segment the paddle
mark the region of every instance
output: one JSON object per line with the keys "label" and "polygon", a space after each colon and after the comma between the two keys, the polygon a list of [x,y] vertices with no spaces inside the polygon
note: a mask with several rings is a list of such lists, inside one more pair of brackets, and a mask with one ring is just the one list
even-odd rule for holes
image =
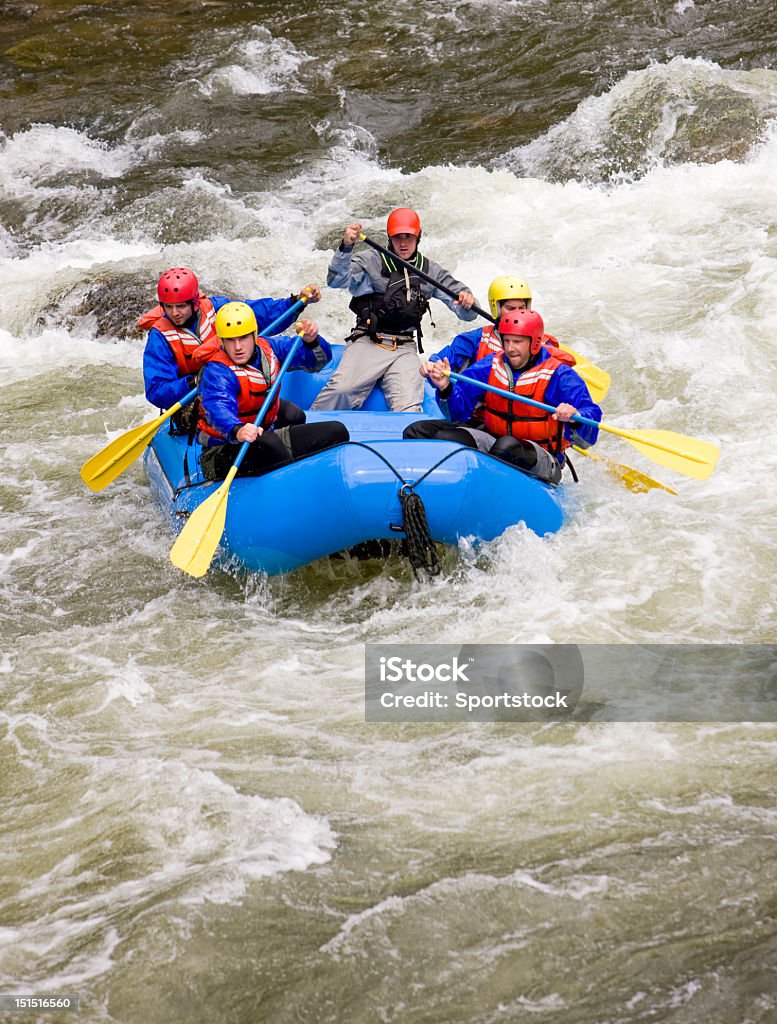
{"label": "paddle", "polygon": [[[566,346],[561,347],[575,358],[576,364],[575,368],[586,383],[595,402],[599,404],[605,396],[609,388],[611,379],[609,374],[585,358]],[[358,237],[368,245],[390,259],[394,260],[443,292],[453,299],[458,299],[458,294],[451,290],[423,271],[395,254],[362,233]],[[491,315],[476,304],[470,307],[479,315],[493,324],[498,323]]]}
{"label": "paddle", "polygon": [[[650,459],[687,476],[701,480],[708,478],[716,466],[720,451],[717,445],[673,432],[661,430],[629,431],[607,425],[576,413],[571,421],[595,427],[625,439]],[[498,395],[502,398],[517,401],[551,412],[555,412],[555,407],[528,397],[510,392],[450,371],[450,379],[462,381]]]}
{"label": "paddle", "polygon": [[[83,464],[80,473],[82,480],[93,492],[102,490],[131,465],[151,441],[161,425],[182,408],[189,404],[199,394],[196,386],[178,402],[152,421],[131,429],[112,441],[99,452]],[[281,315],[264,328],[263,335],[269,335],[291,314],[302,308],[308,300],[307,296],[299,299]]]}
{"label": "paddle", "polygon": [[178,402],[153,421],[134,428],[124,433],[83,464],[80,473],[82,480],[93,491],[99,491],[103,489],[132,464],[152,439],[161,425],[177,412],[194,400],[199,391],[196,386]]}
{"label": "paddle", "polygon": [[[225,524],[229,489],[251,442],[243,442],[233,464],[221,486],[193,511],[170,551],[170,559],[176,567],[196,578],[202,577],[207,571],[223,534]],[[301,331],[297,336],[253,422],[258,426],[275,398],[284,375],[301,343],[302,337]]]}
{"label": "paddle", "polygon": [[609,474],[620,481],[630,490],[635,493],[643,493],[653,489],[661,489],[676,496],[676,491],[662,483],[633,468],[614,462],[607,458],[575,445],[571,446],[575,452],[603,464]]}

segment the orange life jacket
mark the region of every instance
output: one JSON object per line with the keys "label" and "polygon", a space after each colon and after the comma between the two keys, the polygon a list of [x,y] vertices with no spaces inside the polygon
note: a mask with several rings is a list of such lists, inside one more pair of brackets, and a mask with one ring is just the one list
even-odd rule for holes
{"label": "orange life jacket", "polygon": [[[279,373],[280,364],[270,344],[263,337],[257,337],[256,344],[260,354],[259,365],[236,365],[221,348],[209,361],[227,366],[236,375],[239,387],[237,416],[244,424],[253,422],[262,405],[266,395]],[[264,417],[261,425],[267,430],[276,420],[281,398],[277,395]],[[198,423],[198,429],[212,437],[225,440],[224,435],[210,425],[202,414]]]}
{"label": "orange life jacket", "polygon": [[[479,361],[492,353],[498,353],[503,351],[501,342],[496,335],[495,325],[490,325],[483,328],[479,347],[476,354],[475,361]],[[545,333],[542,337],[542,345],[553,348],[553,354],[560,361],[573,367],[576,362],[575,358],[565,350],[560,350],[558,341],[556,337]],[[471,417],[472,421],[483,421],[484,413],[484,402],[480,402],[474,409]]]}
{"label": "orange life jacket", "polygon": [[155,328],[163,334],[175,357],[180,376],[187,376],[196,372],[220,350],[220,343],[215,330],[215,310],[210,299],[201,292],[196,333],[186,329],[176,327],[164,314],[162,307],[158,306],[144,314],[137,321],[138,327],[145,330]]}
{"label": "orange life jacket", "polygon": [[[515,401],[501,398],[491,392],[486,392],[484,406],[484,427],[495,436],[509,435],[522,440],[530,440],[553,452],[558,451],[560,424],[551,418],[551,414],[535,407]],[[536,364],[516,377],[505,366],[504,351],[494,354],[488,385],[542,402],[550,380],[560,365],[574,365],[574,359],[562,350],[554,349],[549,358]],[[571,445],[562,433],[560,441],[562,451]]]}
{"label": "orange life jacket", "polygon": [[[502,351],[502,345],[500,340],[497,335],[495,325],[487,325],[482,330],[478,348],[473,362],[477,362],[483,359],[492,353]],[[545,333],[542,337],[542,345],[557,348],[559,347],[559,343],[556,337]],[[570,364],[574,366],[574,358]]]}
{"label": "orange life jacket", "polygon": [[475,357],[474,362],[478,362],[490,354],[502,351],[502,345],[497,333],[494,325],[488,325],[483,327],[479,344]]}

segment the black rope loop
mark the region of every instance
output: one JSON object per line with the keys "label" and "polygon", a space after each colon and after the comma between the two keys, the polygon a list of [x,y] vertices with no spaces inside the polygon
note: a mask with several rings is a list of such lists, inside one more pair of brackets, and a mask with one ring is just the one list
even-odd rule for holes
{"label": "black rope loop", "polygon": [[429,576],[439,575],[442,569],[436,545],[430,534],[424,505],[422,500],[410,484],[405,484],[398,493],[402,511],[403,529],[406,537],[407,555],[416,578],[419,579],[419,569]]}
{"label": "black rope loop", "polygon": [[431,577],[441,574],[442,568],[437,547],[429,532],[425,508],[422,499],[413,489],[449,459],[463,452],[470,452],[469,448],[461,446],[446,454],[427,470],[413,483],[406,481],[387,458],[368,444],[350,440],[348,444],[364,448],[378,457],[394,474],[402,485],[398,495],[402,512],[403,524],[402,528],[406,538],[407,556],[416,578],[419,579],[419,569]]}

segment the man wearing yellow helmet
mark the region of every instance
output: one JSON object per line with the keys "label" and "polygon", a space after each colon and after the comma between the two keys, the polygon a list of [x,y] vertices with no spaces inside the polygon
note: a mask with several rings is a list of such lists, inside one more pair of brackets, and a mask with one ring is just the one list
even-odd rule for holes
{"label": "man wearing yellow helmet", "polygon": [[[491,353],[501,351],[501,346],[494,325],[489,324],[456,336],[451,344],[431,355],[420,371],[423,376],[427,376],[430,369],[429,364],[447,359],[452,370],[460,373],[472,364],[481,360]],[[497,321],[503,312],[532,308],[532,293],[527,283],[520,277],[513,275],[505,275],[495,278],[491,283],[488,293],[489,304],[492,317]],[[543,345],[557,346],[559,342],[551,335],[546,334],[543,338]]]}
{"label": "man wearing yellow helmet", "polygon": [[[440,300],[462,320],[474,320],[476,315],[472,309],[475,299],[470,289],[438,264],[422,256],[418,248],[422,232],[420,218],[412,208],[397,208],[389,214],[386,226],[389,250],[385,255],[372,249],[352,253],[361,232],[362,225],[356,221],[345,227],[341,244],[330,262],[326,284],[333,288],[348,288],[352,296],[350,307],[357,319],[339,366],[313,404],[312,409],[359,408],[377,384],[382,390],[391,411],[421,411],[424,389],[417,373],[421,334],[421,320],[428,309],[431,297]],[[420,273],[432,278],[440,287],[421,277]]]}
{"label": "man wearing yellow helmet", "polygon": [[[244,302],[228,302],[217,311],[214,324],[220,347],[203,368],[200,386],[202,411],[198,424],[203,476],[212,480],[224,479],[231,467],[242,442],[249,442],[250,446],[240,466],[239,475],[260,475],[293,460],[348,441],[349,435],[344,425],[335,421],[277,427],[280,400],[277,395],[258,426],[253,422],[280,370],[281,363],[289,353],[294,339],[288,335],[266,339],[258,335],[257,322],[252,308]],[[289,367],[316,373],[331,359],[331,348],[312,321],[304,319],[297,322],[303,341]]]}

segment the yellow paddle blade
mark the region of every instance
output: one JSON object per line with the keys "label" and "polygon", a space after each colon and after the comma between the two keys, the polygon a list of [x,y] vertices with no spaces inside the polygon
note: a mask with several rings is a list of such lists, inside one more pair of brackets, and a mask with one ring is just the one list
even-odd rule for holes
{"label": "yellow paddle blade", "polygon": [[92,491],[99,491],[103,489],[125,470],[142,452],[154,436],[161,425],[182,406],[178,403],[163,415],[150,422],[132,429],[121,435],[84,463],[80,472],[83,481]]}
{"label": "yellow paddle blade", "polygon": [[237,467],[232,466],[223,484],[193,511],[170,551],[170,559],[177,568],[196,578],[202,577],[207,572],[223,534],[226,517],[229,487],[237,472]]}
{"label": "yellow paddle blade", "polygon": [[717,463],[720,452],[719,448],[714,444],[673,432],[662,430],[650,430],[628,431],[601,424],[600,429],[625,439],[651,460],[692,478],[703,480],[709,478]]}
{"label": "yellow paddle blade", "polygon": [[630,490],[635,493],[643,493],[653,489],[661,489],[673,495],[678,494],[673,489],[639,471],[632,468],[612,461],[589,450],[583,449],[577,446],[572,446],[576,452],[594,461],[601,462],[605,467],[608,473],[620,481]]}
{"label": "yellow paddle blade", "polygon": [[595,403],[600,404],[609,390],[611,378],[608,373],[566,345],[559,345],[562,349],[572,355],[576,361],[574,368],[584,380]]}

